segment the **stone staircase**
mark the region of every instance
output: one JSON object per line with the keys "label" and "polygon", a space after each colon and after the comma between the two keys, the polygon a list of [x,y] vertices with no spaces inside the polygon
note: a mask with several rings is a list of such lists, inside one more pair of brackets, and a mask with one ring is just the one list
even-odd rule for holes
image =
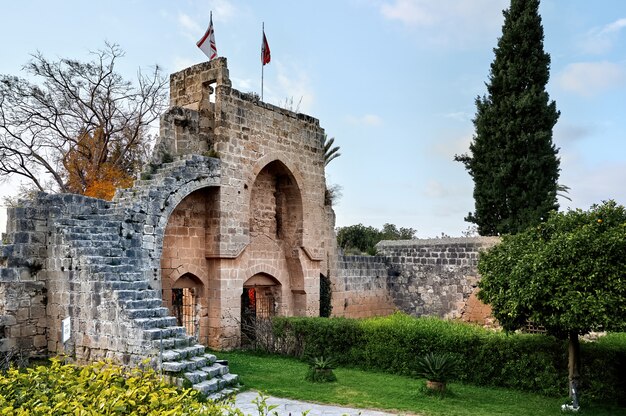
{"label": "stone staircase", "polygon": [[215,355],[206,353],[203,345],[198,344],[195,337],[187,335],[184,327],[178,326],[177,321],[162,304],[161,293],[152,289],[143,271],[144,262],[140,232],[125,232],[125,215],[119,205],[112,206],[108,204],[86,213],[58,219],[54,225],[72,259],[76,260],[96,283],[100,293],[109,292],[111,297],[116,300],[119,313],[130,322],[131,329],[128,333],[141,338],[146,351],[158,351],[158,357],[153,357],[156,365],[173,384],[192,387],[214,399],[233,393],[237,389],[238,376],[229,373],[228,363],[217,359]]}

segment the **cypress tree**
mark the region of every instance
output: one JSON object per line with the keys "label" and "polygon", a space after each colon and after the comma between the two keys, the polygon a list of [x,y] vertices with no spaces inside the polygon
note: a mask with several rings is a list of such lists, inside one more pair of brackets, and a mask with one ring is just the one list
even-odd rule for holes
{"label": "cypress tree", "polygon": [[558,149],[553,145],[552,130],[559,117],[555,102],[550,100],[545,88],[549,79],[550,57],[543,49],[544,32],[538,10],[540,0],[511,0],[510,8],[503,12],[505,19],[501,36],[494,51],[495,58],[491,65],[487,95],[476,98],[475,133],[470,148],[470,154],[456,155],[455,160],[463,163],[474,181],[475,212],[468,215],[465,220],[476,224],[480,235],[514,234],[545,219],[550,211],[558,209],[557,194],[559,171]]}

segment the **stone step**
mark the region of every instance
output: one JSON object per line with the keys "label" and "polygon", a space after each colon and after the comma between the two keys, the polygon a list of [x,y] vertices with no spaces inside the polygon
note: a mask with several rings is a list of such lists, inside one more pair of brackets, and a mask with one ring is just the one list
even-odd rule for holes
{"label": "stone step", "polygon": [[[145,290],[150,288],[149,282],[145,280],[125,279],[124,280],[114,281],[108,282],[107,287],[114,291],[135,290]],[[139,276],[143,274],[139,272],[133,274],[133,276]]]}
{"label": "stone step", "polygon": [[[115,239],[109,239],[108,236],[101,235],[96,238],[75,239],[68,242],[73,248],[80,249],[88,248],[93,247],[101,247],[105,246],[113,248],[121,249],[122,245],[119,236],[115,235]],[[105,239],[98,239],[103,237]]]}
{"label": "stone step", "polygon": [[238,383],[239,378],[238,375],[229,373],[226,373],[221,377],[225,382],[227,386],[232,386]]}
{"label": "stone step", "polygon": [[169,314],[169,310],[165,307],[155,307],[157,308],[135,309],[126,309],[127,314],[131,319],[140,318],[160,317],[164,317]]}
{"label": "stone step", "polygon": [[90,261],[89,268],[92,273],[104,272],[119,273],[136,273],[142,261],[138,259],[118,258],[109,258],[107,263],[100,263],[96,262],[102,257],[96,257],[92,258],[87,256],[83,256],[89,261]]}
{"label": "stone step", "polygon": [[199,383],[193,385],[193,388],[197,390],[206,395],[210,394],[208,393],[213,393],[218,391],[219,387],[219,383],[218,379],[212,379],[208,380],[205,380]]}
{"label": "stone step", "polygon": [[158,298],[152,298],[154,299],[132,300],[125,300],[121,301],[126,309],[143,309],[158,308],[162,306],[162,299]]}
{"label": "stone step", "polygon": [[207,378],[207,373],[204,372],[200,370],[195,370],[193,371],[185,372],[184,371],[183,376],[193,384],[200,383],[198,382],[205,381]]}
{"label": "stone step", "polygon": [[205,397],[209,400],[216,401],[223,401],[236,394],[239,392],[239,388],[235,387],[230,387],[219,391],[215,393],[209,394]]}
{"label": "stone step", "polygon": [[177,325],[177,321],[176,317],[170,316],[163,317],[138,318],[133,320],[140,328],[145,329],[164,328],[168,328],[173,327]]}
{"label": "stone step", "polygon": [[227,374],[229,371],[228,367],[221,364],[215,363],[213,363],[213,364],[209,366],[203,367],[201,369],[212,377],[214,377],[222,375]]}
{"label": "stone step", "polygon": [[89,242],[105,242],[109,241],[114,242],[119,241],[121,237],[119,234],[119,231],[114,231],[107,233],[91,234],[83,232],[70,232],[64,234],[66,238],[72,241],[75,246]]}
{"label": "stone step", "polygon": [[205,347],[199,344],[194,345],[180,348],[169,349],[163,353],[163,361],[175,361],[183,359],[189,359],[193,357],[201,356],[205,361],[205,363],[209,361],[209,357],[204,357],[204,353]]}
{"label": "stone step", "polygon": [[121,247],[115,247],[108,245],[102,244],[98,244],[94,246],[73,247],[69,249],[73,257],[86,257],[115,258],[119,258],[123,256],[124,252]]}
{"label": "stone step", "polygon": [[144,339],[157,341],[161,339],[174,338],[181,336],[185,334],[185,328],[178,326],[171,326],[173,327],[159,328],[155,328],[147,329],[143,331]]}
{"label": "stone step", "polygon": [[121,284],[127,283],[128,284],[141,282],[145,282],[143,273],[137,270],[133,272],[120,273],[112,271],[110,272],[97,272],[92,274],[96,279],[107,282],[107,284],[118,284],[118,282]]}
{"label": "stone step", "polygon": [[159,339],[153,340],[153,348],[165,350],[178,349],[185,348],[190,346],[195,345],[196,341],[195,337],[186,334],[182,336],[163,339]]}
{"label": "stone step", "polygon": [[195,370],[197,368],[195,362],[188,360],[181,360],[177,361],[163,362],[162,367],[165,372],[177,373],[182,372]]}
{"label": "stone step", "polygon": [[156,299],[160,298],[160,292],[152,289],[145,289],[141,290],[115,290],[114,292],[117,296],[119,300],[143,300]]}

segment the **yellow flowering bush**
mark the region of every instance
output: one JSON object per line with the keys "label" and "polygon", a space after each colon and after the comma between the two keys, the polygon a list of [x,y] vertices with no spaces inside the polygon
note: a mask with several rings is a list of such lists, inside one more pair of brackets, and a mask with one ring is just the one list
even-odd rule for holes
{"label": "yellow flowering bush", "polygon": [[164,415],[241,416],[242,412],[225,404],[218,404],[204,400],[200,393],[191,389],[180,389],[166,383],[153,369],[128,368],[108,363],[100,362],[84,366],[63,363],[57,359],[52,359],[50,365],[42,365],[24,370],[10,369],[0,375],[0,415],[14,416],[29,415],[138,415]]}

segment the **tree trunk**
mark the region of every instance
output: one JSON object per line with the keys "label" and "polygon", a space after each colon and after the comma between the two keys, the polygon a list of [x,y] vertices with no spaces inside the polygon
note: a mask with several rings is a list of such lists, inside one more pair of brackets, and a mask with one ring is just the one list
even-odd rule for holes
{"label": "tree trunk", "polygon": [[569,334],[569,357],[568,361],[569,379],[569,395],[572,400],[574,407],[578,407],[578,400],[579,398],[578,389],[580,374],[580,346],[577,332],[571,331]]}

